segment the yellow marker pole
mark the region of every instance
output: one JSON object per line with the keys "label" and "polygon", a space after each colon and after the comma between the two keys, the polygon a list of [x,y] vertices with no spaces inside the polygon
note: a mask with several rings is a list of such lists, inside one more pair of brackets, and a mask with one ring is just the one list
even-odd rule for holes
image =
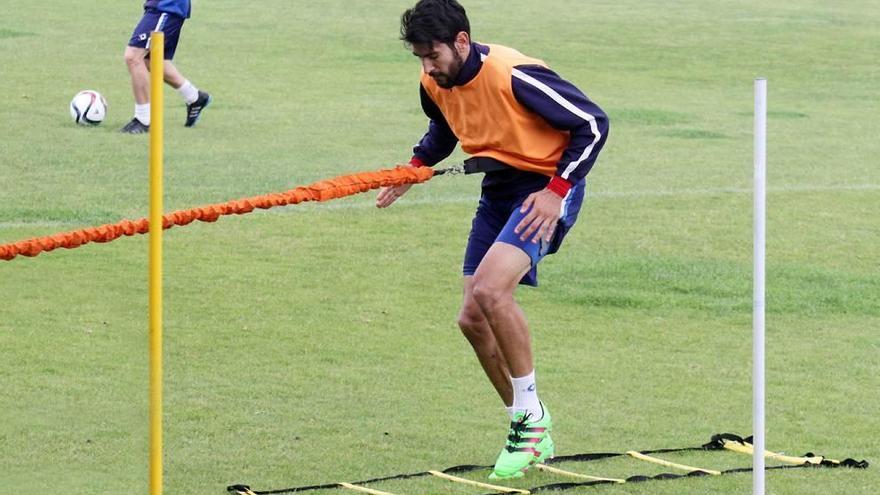
{"label": "yellow marker pole", "polygon": [[150,46],[150,110],[151,114],[149,155],[150,167],[149,258],[149,442],[149,495],[161,495],[163,487],[162,429],[162,277],[163,157],[163,115],[164,33],[159,31],[151,33]]}

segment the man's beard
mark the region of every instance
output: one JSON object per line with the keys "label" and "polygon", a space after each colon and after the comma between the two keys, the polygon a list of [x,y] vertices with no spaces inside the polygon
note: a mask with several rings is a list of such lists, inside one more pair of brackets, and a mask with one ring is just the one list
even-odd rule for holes
{"label": "man's beard", "polygon": [[430,74],[441,88],[450,89],[455,86],[455,82],[457,79],[464,61],[460,54],[458,52],[454,52],[454,62],[450,67],[448,73],[437,72]]}

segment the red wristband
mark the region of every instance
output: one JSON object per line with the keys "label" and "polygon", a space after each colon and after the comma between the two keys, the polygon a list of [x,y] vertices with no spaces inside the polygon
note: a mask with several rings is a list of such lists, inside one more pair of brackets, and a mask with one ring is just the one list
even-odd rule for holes
{"label": "red wristband", "polygon": [[546,188],[559,196],[564,198],[572,186],[572,184],[566,180],[558,176],[553,176]]}
{"label": "red wristband", "polygon": [[420,159],[414,156],[409,162],[410,165],[417,168],[422,167],[427,165]]}

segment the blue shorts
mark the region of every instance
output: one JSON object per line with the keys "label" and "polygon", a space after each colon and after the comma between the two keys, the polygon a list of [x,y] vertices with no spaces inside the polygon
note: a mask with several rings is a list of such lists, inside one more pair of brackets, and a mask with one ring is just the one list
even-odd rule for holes
{"label": "blue shorts", "polygon": [[537,265],[544,256],[555,253],[559,249],[566,234],[575,223],[584,198],[585,188],[585,180],[581,180],[571,188],[563,201],[562,212],[552,240],[548,242],[533,243],[531,238],[525,241],[520,240],[520,235],[513,232],[515,228],[526,214],[519,211],[522,204],[529,194],[524,194],[510,198],[488,198],[484,194],[481,198],[473,220],[464,257],[463,275],[473,275],[492,244],[496,242],[502,242],[521,248],[531,259],[531,268],[519,283],[537,287]]}
{"label": "blue shorts", "polygon": [[172,60],[178,44],[180,34],[185,18],[172,14],[152,9],[146,9],[143,16],[135,28],[129,41],[128,46],[143,48],[149,51],[150,35],[152,31],[161,31],[165,34],[164,55],[164,60]]}

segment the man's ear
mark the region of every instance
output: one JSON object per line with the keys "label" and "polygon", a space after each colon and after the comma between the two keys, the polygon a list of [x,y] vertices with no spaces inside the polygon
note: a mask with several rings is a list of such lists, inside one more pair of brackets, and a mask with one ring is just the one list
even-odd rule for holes
{"label": "man's ear", "polygon": [[470,37],[467,32],[462,31],[457,34],[454,43],[454,45],[458,53],[463,55],[465,51],[466,51],[470,44]]}

